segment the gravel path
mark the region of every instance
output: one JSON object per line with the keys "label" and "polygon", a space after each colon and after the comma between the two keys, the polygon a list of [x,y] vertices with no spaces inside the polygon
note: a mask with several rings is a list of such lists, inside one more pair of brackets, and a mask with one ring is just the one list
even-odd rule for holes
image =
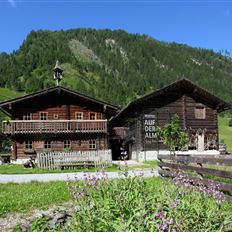
{"label": "gravel path", "polygon": [[[41,174],[22,174],[0,175],[0,183],[7,183],[11,182],[18,183],[25,183],[33,181],[45,182],[54,181],[62,181],[78,179],[83,179],[85,173],[83,172],[79,172],[75,173],[61,173]],[[142,175],[145,177],[149,177],[158,176],[158,171],[156,170],[150,171],[152,170],[145,170],[141,171],[135,170],[137,171],[129,171],[129,175],[132,176],[138,175]],[[106,172],[109,178],[118,178],[120,177],[118,173],[119,172]],[[96,172],[89,172],[90,175],[98,174]]]}

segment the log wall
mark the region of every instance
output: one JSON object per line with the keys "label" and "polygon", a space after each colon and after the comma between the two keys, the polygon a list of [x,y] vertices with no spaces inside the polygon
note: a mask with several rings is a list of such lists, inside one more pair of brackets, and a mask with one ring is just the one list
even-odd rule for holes
{"label": "log wall", "polygon": [[[163,127],[165,124],[170,122],[174,114],[178,115],[180,120],[180,124],[182,128],[187,130],[190,137],[194,135],[195,136],[200,130],[205,132],[205,141],[206,147],[213,147],[217,148],[218,144],[218,135],[217,116],[217,111],[211,108],[199,101],[187,95],[183,95],[178,98],[178,95],[173,95],[168,97],[163,100],[167,102],[167,104],[163,106],[160,106],[162,100],[154,102],[146,103],[142,109],[137,109],[138,112],[134,117],[130,118],[129,132],[128,141],[131,141],[133,137],[135,142],[129,142],[131,147],[132,147],[132,151],[151,150],[161,150],[166,148],[161,142],[157,142],[150,144],[145,143],[143,131],[143,117],[144,113],[156,115],[157,126]],[[200,105],[205,107],[205,111],[206,115],[205,119],[199,119],[195,118],[195,108]],[[217,144],[210,144],[210,140],[216,141]]]}
{"label": "log wall", "polygon": [[[76,119],[75,117],[75,113],[78,112],[82,112],[83,114],[83,120],[89,120],[90,118],[90,113],[95,113],[96,115],[96,119],[106,119],[105,115],[101,112],[93,111],[87,108],[76,105],[63,105],[45,108],[37,107],[33,106],[29,108],[21,108],[19,111],[15,112],[14,117],[15,120],[23,120],[23,115],[31,113],[32,117],[31,121],[32,120],[40,120],[40,112],[44,112],[49,114],[47,120],[72,120]],[[59,117],[54,117],[55,115]]]}
{"label": "log wall", "polygon": [[[52,152],[52,151],[61,152],[65,150],[64,145],[64,140],[69,140],[68,136],[66,138],[62,140],[57,140],[53,138],[47,138],[46,141],[51,141],[51,149],[45,149],[44,146],[44,141],[46,140],[34,140],[29,138],[28,138],[23,139],[17,138],[16,139],[17,158],[29,158],[30,156],[34,156],[38,153],[41,153],[47,150],[47,151]],[[92,140],[96,140],[96,149],[94,149],[90,148],[90,139],[84,139],[74,140],[72,137],[72,141],[70,138],[70,149],[67,150],[76,151],[82,151],[99,150],[103,150],[108,149],[107,138],[103,136],[104,137],[95,138],[91,138]],[[26,150],[26,145],[25,141],[27,140],[31,140],[33,144],[33,149],[31,150]]]}
{"label": "log wall", "polygon": [[[44,129],[41,134],[36,131],[36,133],[25,132],[21,135],[14,133],[13,140],[15,141],[13,151],[13,159],[22,158],[28,158],[33,155],[40,152],[44,152],[44,141],[49,139],[52,143],[52,147],[49,151],[64,151],[64,140],[71,140],[71,151],[81,151],[109,149],[107,137],[107,121],[103,122],[104,124],[104,130],[101,128],[97,129],[97,121],[91,120],[89,124],[91,128],[96,124],[95,129],[91,134],[85,132],[73,130],[69,131],[72,127],[68,126],[69,129],[65,131],[66,132],[59,135],[58,132],[49,133]],[[76,112],[82,112],[82,120],[90,120],[90,114],[95,112],[95,120],[103,120],[107,119],[104,109],[99,109],[95,106],[88,106],[90,105],[82,106],[85,104],[81,101],[79,106],[72,101],[67,104],[65,103],[70,101],[64,99],[60,99],[60,103],[54,99],[47,99],[46,104],[27,104],[20,106],[20,108],[15,108],[12,117],[13,120],[21,120],[29,124],[30,121],[24,120],[24,115],[31,114],[31,120],[36,120],[36,123],[39,123],[40,119],[40,113],[47,113],[47,120],[43,120],[44,123],[49,123],[48,120],[53,121],[59,123],[59,120],[76,120]],[[33,141],[33,151],[27,152],[25,145],[25,141]],[[89,144],[91,140],[96,140],[97,145],[96,149],[92,149]],[[84,124],[85,122],[81,123],[81,120],[78,124]],[[87,131],[88,127],[85,131],[89,132],[91,131]],[[67,121],[70,123],[73,121]],[[54,122],[52,126],[53,129]]]}

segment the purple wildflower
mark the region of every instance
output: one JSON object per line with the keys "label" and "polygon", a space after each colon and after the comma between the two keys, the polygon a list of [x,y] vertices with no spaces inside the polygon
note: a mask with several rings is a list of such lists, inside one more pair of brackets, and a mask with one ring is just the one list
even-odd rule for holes
{"label": "purple wildflower", "polygon": [[162,219],[164,216],[163,212],[159,212],[155,215],[155,219]]}
{"label": "purple wildflower", "polygon": [[162,230],[164,231],[168,229],[168,225],[166,224],[162,224],[161,229]]}
{"label": "purple wildflower", "polygon": [[173,224],[173,219],[171,218],[169,218],[166,223],[169,225]]}

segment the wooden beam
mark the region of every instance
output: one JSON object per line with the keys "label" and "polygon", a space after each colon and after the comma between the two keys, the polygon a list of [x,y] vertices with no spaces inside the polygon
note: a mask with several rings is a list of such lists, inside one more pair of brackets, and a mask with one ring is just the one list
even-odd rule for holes
{"label": "wooden beam", "polygon": [[158,159],[163,160],[175,161],[179,162],[190,163],[195,163],[210,164],[228,166],[232,166],[232,157],[230,157],[227,155],[220,155],[214,156],[210,155],[188,156],[190,155],[183,156],[185,155],[178,156],[180,155],[175,156],[169,155],[158,155]]}
{"label": "wooden beam", "polygon": [[[202,178],[186,175],[188,176],[186,176],[189,180],[198,181],[202,183],[207,186],[212,184],[212,183],[219,186],[219,190],[232,192],[232,184],[226,183],[221,182],[205,178],[202,179]],[[158,173],[163,176],[169,177],[173,177],[170,172],[171,171],[163,170],[159,170]],[[232,200],[232,197],[228,198],[231,200]]]}
{"label": "wooden beam", "polygon": [[179,170],[178,169],[186,171],[193,171],[197,173],[210,175],[225,178],[232,178],[232,172],[220,170],[212,169],[208,168],[204,168],[191,166],[179,164],[170,163],[162,162],[158,162],[158,166],[163,167],[167,167],[175,169]]}

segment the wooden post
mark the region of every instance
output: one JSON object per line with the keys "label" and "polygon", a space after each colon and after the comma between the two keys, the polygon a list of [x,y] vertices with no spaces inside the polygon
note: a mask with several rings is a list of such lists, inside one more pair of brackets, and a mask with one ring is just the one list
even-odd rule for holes
{"label": "wooden post", "polygon": [[16,160],[17,158],[17,143],[14,141],[12,145],[13,147],[12,152],[12,156],[13,160]]}
{"label": "wooden post", "polygon": [[186,97],[187,96],[183,95],[182,100],[182,107],[183,121],[183,129],[186,129],[187,125],[186,124]]}

